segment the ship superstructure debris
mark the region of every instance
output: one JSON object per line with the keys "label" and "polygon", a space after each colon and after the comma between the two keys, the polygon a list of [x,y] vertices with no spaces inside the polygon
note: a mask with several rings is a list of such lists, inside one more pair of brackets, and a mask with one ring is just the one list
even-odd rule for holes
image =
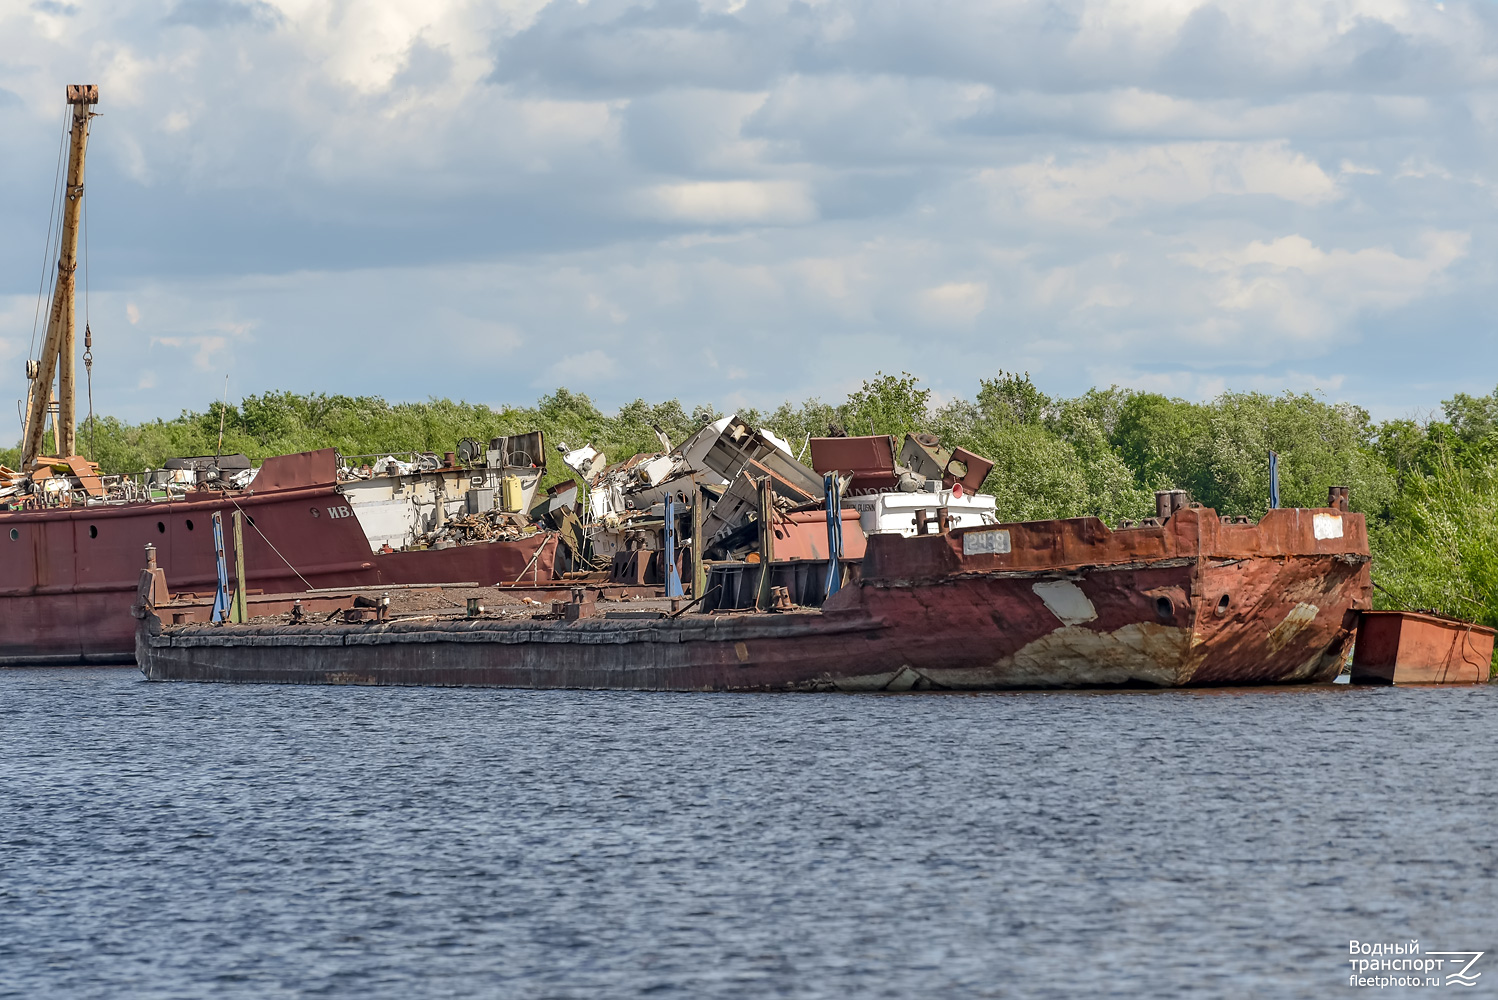
{"label": "ship superstructure debris", "polygon": [[[894,438],[810,439],[812,467],[798,460],[787,441],[732,414],[705,425],[675,446],[611,464],[595,446],[558,443],[563,463],[574,472],[587,494],[579,509],[593,566],[607,566],[611,581],[664,582],[668,537],[667,502],[677,523],[668,525],[681,553],[684,573],[694,561],[708,565],[760,563],[766,550],[764,524],[769,523],[774,557],[781,561],[829,561],[828,494],[837,491],[839,519],[857,522],[838,559],[861,559],[864,536],[881,533],[918,534],[941,523],[949,527],[996,523],[994,498],[975,494],[993,463],[960,449],[946,450],[933,435],[907,435],[905,450],[896,455]],[[694,510],[701,526],[693,530]]]}
{"label": "ship superstructure debris", "polygon": [[444,548],[458,543],[518,538],[536,531],[530,515],[539,485],[546,472],[545,435],[537,431],[515,436],[491,438],[486,448],[470,438],[459,442],[455,451],[439,456],[434,453],[387,454],[344,458],[338,471],[342,491],[374,551],[393,551],[423,547]]}

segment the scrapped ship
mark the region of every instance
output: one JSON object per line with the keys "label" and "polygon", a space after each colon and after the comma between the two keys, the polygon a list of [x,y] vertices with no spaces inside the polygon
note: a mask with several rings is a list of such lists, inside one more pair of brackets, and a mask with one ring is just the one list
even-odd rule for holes
{"label": "scrapped ship", "polygon": [[[860,574],[813,609],[796,607],[783,587],[771,609],[652,611],[637,604],[611,613],[583,594],[550,613],[484,612],[446,615],[436,607],[394,617],[350,606],[337,622],[284,615],[242,625],[195,624],[157,604],[156,570],[142,572],[138,592],[137,662],[152,680],[346,684],[404,684],[696,691],[877,691],[1108,687],[1174,687],[1330,682],[1341,669],[1361,611],[1370,607],[1369,553],[1364,520],[1334,491],[1327,509],[1272,509],[1259,522],[1219,517],[1213,510],[1185,504],[1118,531],[1093,517],[947,528],[938,517],[927,532],[870,534]],[[765,582],[787,566],[774,560],[739,566]],[[829,533],[842,514],[835,506],[825,513]]]}

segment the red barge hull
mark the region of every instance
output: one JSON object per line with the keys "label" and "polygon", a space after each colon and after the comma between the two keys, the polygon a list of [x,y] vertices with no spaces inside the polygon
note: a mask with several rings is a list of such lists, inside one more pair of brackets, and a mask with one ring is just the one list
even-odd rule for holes
{"label": "red barge hull", "polygon": [[227,525],[236,508],[247,515],[244,533],[246,591],[272,594],[324,588],[470,581],[487,585],[520,578],[545,583],[553,577],[556,535],[538,534],[525,539],[376,554],[337,486],[336,453],[327,450],[267,459],[249,491],[198,491],[183,499],[0,513],[0,666],[131,663],[135,656],[135,623],[130,613],[146,545],[154,545],[171,594],[213,594],[218,582],[211,518],[218,511]]}
{"label": "red barge hull", "polygon": [[335,625],[163,626],[149,606],[150,578],[142,579],[136,659],[153,680],[665,690],[958,690],[1118,686],[1162,687],[1326,682],[1338,674],[1360,610],[1370,606],[1369,555],[1363,516],[1336,510],[1273,510],[1258,524],[1224,524],[1211,509],[1183,509],[1159,526],[1111,530],[1095,517],[963,529],[922,537],[870,536],[861,581],[840,591],[820,611],[710,615],[654,620],[585,619],[573,622],[429,620]]}

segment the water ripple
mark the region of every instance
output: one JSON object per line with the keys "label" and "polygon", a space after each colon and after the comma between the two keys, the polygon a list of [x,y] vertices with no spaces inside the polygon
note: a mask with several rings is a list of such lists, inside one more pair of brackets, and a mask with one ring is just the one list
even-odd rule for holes
{"label": "water ripple", "polygon": [[1496,689],[1357,689],[895,697],[698,695],[146,684],[131,670],[0,671],[0,997],[914,997],[1216,995],[1322,996],[1347,988],[1347,940],[1421,940],[1427,949],[1494,950],[1498,873],[1491,831],[1498,774],[1490,748]]}

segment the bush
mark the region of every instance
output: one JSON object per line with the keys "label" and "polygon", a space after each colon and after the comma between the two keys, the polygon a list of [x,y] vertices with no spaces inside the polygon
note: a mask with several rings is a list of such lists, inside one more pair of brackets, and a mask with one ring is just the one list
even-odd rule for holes
{"label": "bush", "polygon": [[1498,628],[1498,468],[1491,464],[1464,466],[1449,452],[1439,459],[1431,473],[1412,476],[1399,498],[1389,524],[1376,528],[1374,578],[1378,588],[1375,606],[1416,610],[1424,609]]}

